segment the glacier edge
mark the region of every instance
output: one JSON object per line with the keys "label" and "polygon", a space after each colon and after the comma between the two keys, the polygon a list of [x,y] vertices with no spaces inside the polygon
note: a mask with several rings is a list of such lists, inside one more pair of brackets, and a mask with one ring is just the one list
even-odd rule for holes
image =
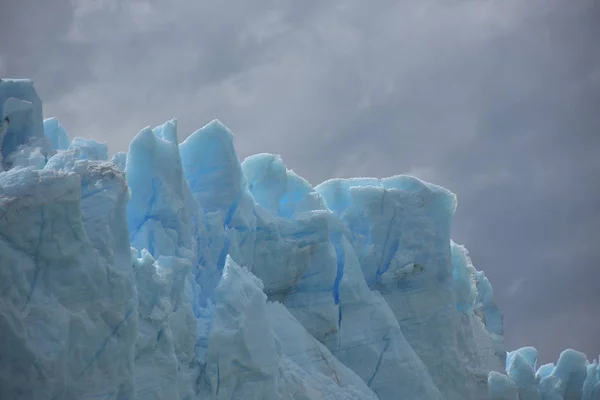
{"label": "glacier edge", "polygon": [[507,353],[504,347],[502,314],[493,300],[493,289],[485,275],[474,267],[466,249],[450,240],[450,228],[457,198],[448,190],[412,177],[333,179],[315,187],[286,167],[279,155],[257,154],[239,162],[231,131],[215,120],[179,143],[176,120],[138,132],[126,153],[116,153],[109,162],[106,144],[83,138],[69,139],[65,128],[54,118],[43,120],[41,102],[31,81],[2,79],[0,85],[1,136],[0,215],[0,330],[5,338],[0,347],[0,398],[21,399],[404,399],[461,400],[539,399],[600,400],[600,367],[573,350],[564,351],[556,365],[537,366],[537,351],[530,346]]}

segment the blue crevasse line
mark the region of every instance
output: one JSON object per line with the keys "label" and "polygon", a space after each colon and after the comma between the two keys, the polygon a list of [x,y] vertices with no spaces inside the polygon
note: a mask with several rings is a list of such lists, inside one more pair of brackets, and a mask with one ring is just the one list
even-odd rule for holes
{"label": "blue crevasse line", "polygon": [[[134,243],[135,241],[135,237],[146,223],[150,221],[153,221],[162,222],[162,220],[153,215],[147,214],[143,219],[142,221],[135,229],[131,230],[130,235],[130,242],[132,247],[135,247]],[[140,249],[138,248],[138,250],[142,250]],[[154,254],[150,253],[154,256]]]}
{"label": "blue crevasse line", "polygon": [[337,262],[336,279],[335,277],[333,288],[333,292],[335,304],[339,304],[340,300],[339,289],[341,279],[343,275],[344,265],[344,256],[343,252],[339,250],[338,246],[335,246],[336,250]]}
{"label": "blue crevasse line", "polygon": [[340,296],[339,289],[340,285],[344,272],[344,253],[341,247],[341,237],[338,233],[335,237],[332,236],[331,240],[333,244],[336,254],[337,263],[336,264],[336,275],[332,289],[335,304],[339,306],[338,309],[338,327],[341,327],[342,317],[342,308],[340,304]]}
{"label": "blue crevasse line", "polygon": [[216,395],[220,394],[219,393],[220,387],[220,365],[217,361],[217,382]]}
{"label": "blue crevasse line", "polygon": [[148,202],[147,209],[143,219],[135,228],[131,230],[130,235],[130,240],[132,243],[135,236],[136,236],[139,231],[148,220],[154,220],[161,221],[154,216],[153,216],[151,211],[156,200],[158,190],[157,185],[158,181],[154,178],[152,178],[152,184],[151,182],[152,190],[152,194]]}
{"label": "blue crevasse line", "polygon": [[389,268],[391,262],[398,248],[398,238],[392,246],[391,251],[386,254],[386,249],[389,243],[392,225],[395,223],[396,213],[396,208],[394,208],[393,214],[390,220],[386,231],[386,235],[383,248],[382,255],[382,259],[380,264],[376,272],[375,282],[379,284],[381,275],[386,272]]}
{"label": "blue crevasse line", "polygon": [[248,234],[247,234],[244,236],[243,237],[239,243],[239,248],[242,248],[244,245],[246,241],[250,235],[249,233],[250,233],[249,231]]}
{"label": "blue crevasse line", "polygon": [[198,279],[199,279],[201,275],[200,270],[206,263],[206,258],[205,260],[204,256],[205,255],[200,252],[198,256],[198,260],[193,271],[196,283],[200,283]]}
{"label": "blue crevasse line", "polygon": [[94,355],[82,370],[78,376],[78,380],[83,375],[99,357],[106,347],[111,339],[116,335],[118,331],[121,327],[128,319],[133,313],[133,308],[127,312],[122,320],[118,323],[117,323],[115,327],[111,333],[102,343],[99,348],[94,354]]}
{"label": "blue crevasse line", "polygon": [[236,211],[239,205],[240,199],[242,195],[240,190],[240,192],[233,202],[228,210],[226,217],[224,221],[224,226],[228,227],[230,224],[234,214]]}
{"label": "blue crevasse line", "polygon": [[[76,380],[80,379],[91,366],[99,357],[105,349],[109,342],[117,333],[121,327],[128,319],[133,313],[134,309],[132,308],[127,312],[122,320],[118,323],[117,323],[115,327],[111,333],[101,344],[90,360],[81,371],[76,378]],[[62,394],[62,392],[53,397],[52,400],[56,400],[60,398]]]}
{"label": "blue crevasse line", "polygon": [[367,384],[370,388],[371,386],[373,381],[379,370],[384,355],[388,348],[389,348],[390,342],[389,338],[384,337],[383,339],[386,343],[385,342],[384,348],[380,354],[374,371],[372,375],[368,380]]}

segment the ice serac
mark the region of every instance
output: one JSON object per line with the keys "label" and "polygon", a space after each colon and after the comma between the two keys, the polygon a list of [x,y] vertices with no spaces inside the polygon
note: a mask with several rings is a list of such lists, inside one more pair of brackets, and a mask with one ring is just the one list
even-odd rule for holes
{"label": "ice serac", "polygon": [[35,89],[32,81],[21,79],[0,79],[0,161],[6,169],[13,165],[5,159],[9,154],[14,152],[22,146],[43,138],[44,132],[42,117],[42,103]]}
{"label": "ice serac", "polygon": [[138,339],[136,345],[136,384],[138,398],[163,398],[186,399],[193,398],[200,367],[196,354],[197,342],[206,341],[207,322],[198,303],[200,289],[196,282],[199,247],[203,233],[202,209],[196,201],[183,177],[177,139],[177,120],[171,120],[153,129],[146,128],[139,132],[130,145],[128,155],[119,157],[125,164],[124,168],[129,184],[131,195],[127,210],[129,230],[129,241],[134,250],[134,266],[140,301]]}
{"label": "ice serac", "polygon": [[207,243],[199,252],[199,272],[198,281],[202,288],[201,303],[203,304],[212,297],[213,290],[218,282],[228,254],[235,255],[236,260],[244,265],[252,262],[253,256],[256,217],[253,211],[253,202],[247,190],[245,182],[233,144],[233,134],[216,119],[188,137],[179,147],[183,176],[196,202],[201,205],[204,217]]}
{"label": "ice serac", "polygon": [[509,392],[516,391],[518,400],[600,400],[600,371],[597,361],[590,363],[583,353],[570,349],[562,352],[556,365],[552,363],[542,365],[535,371],[538,355],[537,350],[533,347],[524,347],[507,354],[506,375],[498,374],[494,375],[490,374],[489,385],[490,400],[498,400],[508,398]]}
{"label": "ice serac", "polygon": [[[450,224],[456,205],[455,196],[447,190],[409,176],[397,176],[381,180],[370,178],[336,179],[328,181],[316,187],[330,208],[344,224],[350,233],[349,240],[360,261],[361,268],[368,285],[381,293],[392,309],[408,342],[425,365],[439,389],[447,399],[480,399],[486,396],[487,373],[503,365],[501,357],[489,356],[488,345],[484,345],[485,357],[480,357],[474,335],[486,337],[488,333],[475,316],[468,313],[472,310],[463,307],[474,302],[476,289],[469,286],[471,271],[467,271],[467,298],[457,297],[450,237]],[[471,348],[463,340],[468,333],[470,341]],[[465,289],[458,285],[459,291]]]}
{"label": "ice serac", "polygon": [[535,371],[537,359],[537,352],[530,351],[531,348],[522,348],[524,349],[509,353],[507,359],[507,366],[506,370],[509,378],[513,381],[518,389],[519,395],[522,398],[534,400],[541,398],[536,385]]}
{"label": "ice serac", "polygon": [[[360,376],[380,398],[393,398],[400,391],[408,398],[422,398],[435,399],[442,398],[423,364],[406,341],[392,311],[382,297],[367,286],[356,255],[346,237],[349,233],[332,213],[328,212],[326,222],[322,227],[335,251],[335,259],[329,259],[336,269],[336,278],[330,288],[330,296],[338,307],[337,328],[323,341],[336,357]],[[279,155],[261,154],[247,158],[242,164],[251,191],[258,204],[290,224],[309,213],[320,215],[315,211],[327,209],[324,201],[308,182],[286,168]]]}
{"label": "ice serac", "polygon": [[56,118],[42,120],[41,103],[31,82],[26,80],[0,80],[2,170],[0,180],[0,398],[20,400],[77,399],[129,400],[264,399],[600,400],[600,369],[575,350],[564,351],[556,364],[537,365],[538,353],[532,346],[505,353],[502,314],[494,302],[492,286],[483,273],[475,269],[466,249],[450,240],[450,222],[456,206],[455,195],[444,189],[409,176],[332,180],[315,187],[286,167],[279,156],[259,153],[240,162],[233,145],[233,134],[222,124],[214,120],[179,144],[176,119],[138,132],[127,151],[109,157],[106,144],[82,138],[70,139]]}
{"label": "ice serac", "polygon": [[52,117],[44,120],[43,123],[44,134],[50,142],[53,150],[65,150],[69,147],[70,141],[68,137],[67,133],[65,129],[56,118]]}
{"label": "ice serac", "polygon": [[325,211],[306,214],[292,221],[277,216],[257,204],[249,189],[248,180],[243,171],[233,145],[233,134],[218,121],[213,121],[187,138],[180,146],[181,157],[185,177],[198,203],[202,204],[205,213],[207,244],[201,255],[198,281],[202,287],[202,300],[209,299],[220,277],[226,256],[230,255],[234,261],[247,268],[263,281],[265,291],[271,300],[281,301],[309,332],[320,340],[325,340],[326,336],[337,329],[338,308],[330,292],[336,278],[335,250],[329,241],[326,227],[328,219]]}
{"label": "ice serac", "polygon": [[177,140],[176,121],[172,120],[154,129],[144,128],[132,141],[126,160],[125,171],[132,194],[127,206],[127,213],[131,246],[140,249],[146,248],[154,257],[163,256],[175,256],[195,262],[197,258],[197,239],[202,222],[199,205],[195,200],[183,176]]}

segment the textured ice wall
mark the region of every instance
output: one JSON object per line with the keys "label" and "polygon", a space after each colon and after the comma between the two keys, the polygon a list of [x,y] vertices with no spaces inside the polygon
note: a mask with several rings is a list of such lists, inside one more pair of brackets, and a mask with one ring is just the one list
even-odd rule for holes
{"label": "textured ice wall", "polygon": [[505,355],[501,313],[494,304],[492,288],[484,274],[474,269],[466,250],[450,240],[450,223],[457,202],[452,192],[405,175],[386,179],[331,180],[315,188],[284,166],[278,155],[260,154],[239,162],[230,130],[215,120],[178,144],[176,120],[140,131],[126,153],[117,153],[108,161],[107,145],[82,138],[70,139],[56,118],[42,121],[41,104],[30,81],[2,80],[0,86],[2,112],[12,122],[3,125],[2,149],[4,172],[0,172],[0,328],[0,398],[21,399],[367,399],[570,399],[599,400],[598,368],[576,352],[566,352],[556,366],[544,365],[534,375],[536,352],[530,348]]}
{"label": "textured ice wall", "polygon": [[[407,342],[391,309],[379,293],[370,290],[361,271],[360,263],[347,238],[350,233],[332,213],[327,213],[326,222],[321,228],[336,252],[328,261],[336,271],[336,277],[330,289],[330,294],[338,308],[337,326],[323,341],[338,359],[355,371],[381,398],[395,398],[397,390],[401,388],[406,398],[420,398],[437,399],[442,397],[422,362]],[[310,211],[327,209],[324,200],[306,181],[287,169],[278,155],[262,154],[248,158],[241,165],[248,179],[251,191],[257,203],[287,223],[304,220]]]}
{"label": "textured ice wall", "polygon": [[133,352],[137,329],[137,298],[124,215],[128,190],[123,175],[110,163],[91,163],[76,162],[72,171],[40,170],[33,168],[16,168],[0,174],[0,288],[2,306],[0,310],[0,360],[0,399],[74,399],[94,395],[117,399],[133,398],[135,394],[133,378],[134,366]]}
{"label": "textured ice wall", "polygon": [[444,189],[408,176],[399,176],[381,180],[368,178],[336,179],[320,184],[316,189],[324,198],[328,206],[344,224],[350,233],[348,237],[360,262],[367,285],[381,293],[392,309],[409,344],[425,364],[435,383],[447,399],[485,398],[487,391],[485,384],[489,370],[502,370],[504,356],[501,333],[493,337],[479,316],[473,312],[478,303],[477,288],[473,285],[475,271],[467,257],[452,257],[452,250],[458,248],[450,242],[450,222],[456,206],[455,195]]}

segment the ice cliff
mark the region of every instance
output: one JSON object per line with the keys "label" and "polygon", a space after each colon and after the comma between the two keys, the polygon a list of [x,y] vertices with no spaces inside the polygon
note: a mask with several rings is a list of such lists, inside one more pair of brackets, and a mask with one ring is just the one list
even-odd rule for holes
{"label": "ice cliff", "polygon": [[116,153],[109,162],[105,144],[78,137],[70,140],[63,126],[54,118],[43,120],[41,100],[28,80],[0,80],[1,147],[0,200],[0,399],[114,399],[267,399],[600,400],[600,367],[573,350],[564,351],[557,363],[537,367],[537,351],[529,346],[507,354],[504,347],[502,315],[494,303],[492,287],[484,274],[473,267],[466,249],[450,240],[450,229],[457,198],[448,190],[412,177],[333,179],[314,187],[290,170],[277,155],[259,154],[239,162],[230,130],[215,120],[178,143],[176,120],[138,132],[126,153]]}

